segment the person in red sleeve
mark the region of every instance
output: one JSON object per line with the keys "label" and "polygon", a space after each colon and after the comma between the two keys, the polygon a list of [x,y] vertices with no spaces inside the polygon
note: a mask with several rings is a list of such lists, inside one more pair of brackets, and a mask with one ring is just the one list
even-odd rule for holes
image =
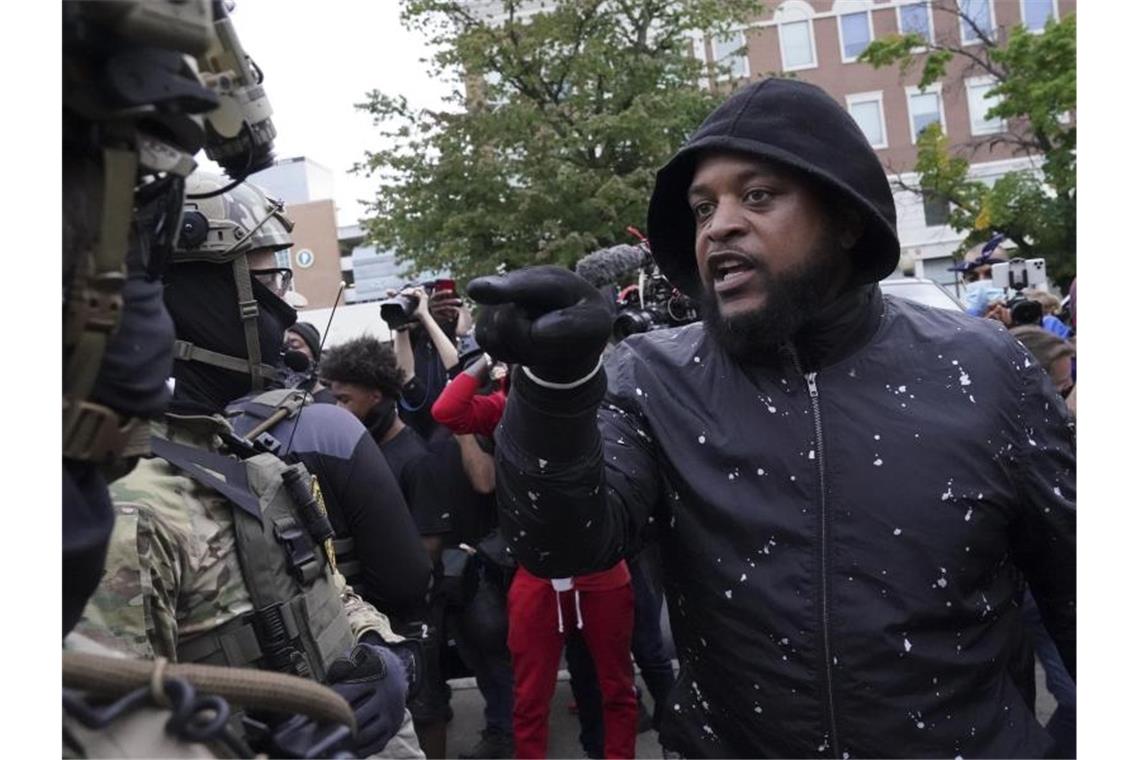
{"label": "person in red sleeve", "polygon": [[[505,374],[496,375],[496,371],[501,371],[501,365],[494,365],[487,354],[483,354],[448,384],[432,406],[431,412],[434,419],[451,430],[457,435],[476,434],[492,437],[506,404]],[[478,391],[486,382],[489,377],[495,382],[495,389],[491,394],[479,395]]]}
{"label": "person in red sleeve", "polygon": [[[508,594],[508,640],[514,674],[514,725],[516,758],[539,758],[547,756],[550,702],[554,692],[559,662],[567,635],[581,634],[593,660],[603,703],[604,757],[629,759],[635,755],[638,712],[630,652],[634,615],[631,575],[624,559],[606,571],[569,578],[542,579],[518,567]],[[434,419],[458,434],[493,435],[506,403],[506,390],[495,376],[491,359],[485,353],[448,384],[431,409]],[[488,395],[477,394],[490,377],[498,387]]]}
{"label": "person in red sleeve", "polygon": [[629,570],[624,559],[605,571],[568,578],[542,579],[518,566],[508,596],[508,640],[514,673],[514,728],[517,758],[546,758],[550,705],[555,688],[559,662],[566,636],[576,630],[582,635],[595,665],[603,702],[604,748],[605,758],[631,758],[635,756],[638,712],[630,650],[634,613],[634,603]]}

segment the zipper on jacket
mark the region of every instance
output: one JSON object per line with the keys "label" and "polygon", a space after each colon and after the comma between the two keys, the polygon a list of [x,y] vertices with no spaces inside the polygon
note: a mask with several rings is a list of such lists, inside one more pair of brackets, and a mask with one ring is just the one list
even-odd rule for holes
{"label": "zipper on jacket", "polygon": [[816,382],[817,372],[804,373],[797,354],[793,348],[791,352],[795,370],[805,378],[810,398],[815,431],[816,460],[819,480],[819,514],[821,621],[821,626],[827,706],[827,716],[833,757],[840,758],[840,746],[837,728],[832,673],[832,657],[830,643],[829,610],[827,513],[823,438],[822,433],[822,421],[818,389]]}

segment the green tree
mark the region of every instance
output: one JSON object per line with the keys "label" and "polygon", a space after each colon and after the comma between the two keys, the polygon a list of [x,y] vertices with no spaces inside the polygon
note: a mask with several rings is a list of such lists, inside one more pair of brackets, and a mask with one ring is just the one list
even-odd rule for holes
{"label": "green tree", "polygon": [[391,147],[368,154],[356,168],[381,181],[364,227],[372,243],[393,250],[410,271],[448,268],[460,279],[537,263],[569,264],[596,248],[631,241],[626,226],[643,224],[656,171],[725,95],[727,86],[717,93],[699,85],[701,77],[720,78],[706,67],[702,50],[694,58],[692,35],[725,33],[733,23],[758,15],[761,7],[753,0],[567,0],[543,3],[501,0],[502,18],[493,23],[473,8],[489,5],[451,0],[403,0],[402,24],[425,34],[437,50],[431,62],[436,76],[462,71],[467,86],[447,99],[450,110],[416,112],[405,100],[372,90],[358,107],[370,113]]}
{"label": "green tree", "polygon": [[[989,75],[995,82],[986,95],[994,103],[985,118],[1001,118],[1007,123],[1007,132],[953,148],[937,123],[927,128],[919,138],[916,170],[920,181],[915,189],[929,199],[946,199],[951,205],[949,224],[956,230],[969,232],[956,254],[960,255],[998,232],[1017,244],[1024,258],[1045,257],[1051,278],[1066,285],[1076,272],[1076,19],[1073,13],[1058,21],[1049,20],[1043,33],[1033,34],[1020,25],[1010,29],[1005,39],[976,25],[953,0],[937,0],[933,5],[935,12],[955,14],[974,30],[982,44],[965,46],[956,37],[928,42],[916,34],[896,35],[873,42],[860,57],[876,67],[898,64],[903,74],[918,63],[921,67],[920,88],[947,78],[948,65],[957,59],[966,61],[964,76]],[[1007,173],[991,185],[968,176],[969,154],[982,147],[1003,143],[1012,145],[1016,154],[1036,157],[1038,171],[1026,170]]]}

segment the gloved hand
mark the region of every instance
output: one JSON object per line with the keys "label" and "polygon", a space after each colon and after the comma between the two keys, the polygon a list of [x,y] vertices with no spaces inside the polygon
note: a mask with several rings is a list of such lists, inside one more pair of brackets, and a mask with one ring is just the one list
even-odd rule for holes
{"label": "gloved hand", "polygon": [[400,657],[383,646],[362,642],[355,645],[348,655],[333,661],[328,672],[327,685],[346,699],[353,709],[357,723],[357,735],[353,750],[363,758],[380,751],[398,731],[403,722],[407,693],[407,681]]}
{"label": "gloved hand", "polygon": [[589,374],[596,366],[612,330],[613,308],[598,289],[573,272],[558,266],[537,266],[514,271],[505,275],[487,276],[472,280],[467,287],[468,295],[483,306],[476,327],[476,340],[483,349],[500,360],[525,366],[541,379],[559,383],[572,382]]}

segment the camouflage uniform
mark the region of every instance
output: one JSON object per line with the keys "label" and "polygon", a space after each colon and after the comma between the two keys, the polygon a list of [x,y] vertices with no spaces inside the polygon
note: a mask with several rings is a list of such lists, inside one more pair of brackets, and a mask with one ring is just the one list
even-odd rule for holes
{"label": "camouflage uniform", "polygon": [[[212,630],[253,610],[238,558],[232,506],[225,497],[191,479],[159,457],[140,462],[133,472],[110,486],[117,517],[102,578],[76,630],[103,645],[144,658],[162,656],[176,662],[179,640]],[[220,449],[219,432],[230,428],[221,417],[168,415],[166,423],[156,423],[154,433],[168,440],[213,451]],[[358,597],[337,573],[348,618],[355,638],[372,629],[389,643],[401,640],[392,630],[386,617]]]}
{"label": "camouflage uniform", "polygon": [[[158,457],[140,462],[131,473],[110,486],[116,517],[103,575],[75,631],[104,646],[147,660],[160,656],[176,662],[179,640],[212,630],[254,609],[238,558],[232,506],[223,496],[188,477]],[[170,416],[163,422],[155,423],[152,433],[173,442],[217,451],[222,443],[217,433],[231,428],[221,416]],[[334,576],[355,639],[372,630],[388,643],[401,641],[386,617],[356,594],[337,571]],[[407,708],[399,731],[377,757],[405,760],[424,760]]]}

